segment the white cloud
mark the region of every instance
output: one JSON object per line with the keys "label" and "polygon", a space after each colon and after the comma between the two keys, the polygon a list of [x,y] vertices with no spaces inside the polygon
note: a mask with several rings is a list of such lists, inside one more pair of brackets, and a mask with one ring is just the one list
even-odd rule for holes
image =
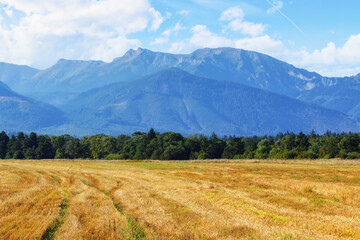
{"label": "white cloud", "polygon": [[61,1],[55,0],[31,0],[0,0],[0,4],[5,4],[8,11],[20,11],[26,13],[15,26],[1,26],[0,32],[0,61],[12,62],[32,65],[38,67],[48,66],[59,58],[70,58],[79,59],[79,55],[85,59],[101,59],[107,61],[124,53],[130,47],[140,47],[141,41],[134,39],[128,39],[128,35],[146,30],[151,31],[156,31],[164,20],[163,16],[151,6],[148,0],[122,0],[120,5],[119,0],[65,0]]}
{"label": "white cloud", "polygon": [[176,34],[178,32],[185,29],[179,22],[174,26],[174,27],[164,31],[161,35],[163,36],[158,38],[156,38],[152,43],[151,41],[150,45],[162,45],[168,43],[170,39],[171,34],[174,33]]}
{"label": "white cloud", "polygon": [[169,42],[169,38],[171,34],[172,30],[170,29],[167,30],[162,33],[162,35],[163,37],[156,38],[153,42],[150,43],[150,45],[159,45],[164,44]]}
{"label": "white cloud", "polygon": [[360,34],[350,36],[344,45],[338,48],[333,42],[329,42],[326,47],[319,50],[315,50],[311,52],[304,50],[297,50],[290,51],[288,50],[283,54],[285,59],[301,67],[311,70],[316,71],[322,74],[329,76],[336,76],[351,75],[356,74],[360,72]]}
{"label": "white cloud", "polygon": [[190,13],[190,11],[186,10],[182,10],[175,13],[179,15],[188,16]]}
{"label": "white cloud", "polygon": [[228,25],[231,30],[235,32],[240,32],[243,34],[253,36],[257,36],[262,35],[265,29],[265,26],[261,24],[257,24],[250,22],[238,20],[233,20]]}
{"label": "white cloud", "polygon": [[[164,19],[160,13],[161,12],[156,11],[154,8],[150,8],[150,11],[153,17],[153,18],[150,30],[152,31],[156,31],[160,26],[161,24],[164,20]],[[169,13],[168,12],[166,18],[170,18],[171,14]]]}
{"label": "white cloud", "polygon": [[186,29],[185,27],[184,27],[178,22],[174,27],[172,30],[175,32],[176,32]]}
{"label": "white cloud", "polygon": [[190,52],[199,48],[203,48],[207,47],[211,48],[224,47],[228,47],[241,48],[246,50],[250,50],[257,51],[269,54],[273,54],[275,52],[282,52],[284,47],[281,41],[275,40],[266,35],[259,37],[254,37],[238,39],[231,39],[220,36],[210,31],[207,26],[203,25],[195,25],[191,30],[192,34],[191,38],[184,41],[178,41],[172,44],[169,51],[175,53],[179,53]]}
{"label": "white cloud", "polygon": [[268,2],[273,6],[267,10],[268,15],[269,14],[273,14],[280,10],[283,6],[283,2],[279,0],[274,0],[272,1],[268,0]]}
{"label": "white cloud", "polygon": [[240,7],[233,7],[224,11],[219,19],[221,21],[230,21],[224,30],[229,29],[235,32],[239,32],[245,35],[249,35],[254,37],[262,35],[266,27],[262,24],[257,24],[250,22],[244,21],[244,17],[245,15],[243,11]]}
{"label": "white cloud", "polygon": [[150,45],[161,45],[165,44],[169,42],[169,38],[167,37],[159,37],[161,38],[156,38],[155,40],[150,43]]}
{"label": "white cloud", "polygon": [[5,11],[6,15],[10,17],[13,16],[13,11],[7,8],[6,10],[5,8]]}
{"label": "white cloud", "polygon": [[239,48],[247,50],[255,51],[267,54],[272,55],[283,52],[284,48],[284,46],[282,42],[281,41],[272,39],[270,36],[266,35],[263,36],[250,38],[245,38],[236,40],[234,46],[237,48]]}
{"label": "white cloud", "polygon": [[213,33],[204,25],[195,25],[191,30],[193,34],[192,38],[190,39],[189,43],[191,46],[215,48],[215,47],[226,46],[231,46],[232,44],[231,40],[228,39],[224,37],[219,36]]}
{"label": "white cloud", "polygon": [[223,12],[219,20],[224,21],[230,21],[235,19],[238,20],[243,20],[244,16],[245,16],[243,10],[239,7],[236,6],[228,9]]}

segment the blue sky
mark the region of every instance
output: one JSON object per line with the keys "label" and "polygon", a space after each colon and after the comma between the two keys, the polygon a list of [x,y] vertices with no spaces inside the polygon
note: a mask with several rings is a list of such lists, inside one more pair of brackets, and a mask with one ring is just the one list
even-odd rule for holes
{"label": "blue sky", "polygon": [[210,0],[193,0],[171,1],[149,0],[31,0],[0,0],[0,61],[28,65],[39,68],[49,67],[60,58],[73,59],[92,59],[109,61],[124,54],[128,49],[141,47],[156,51],[179,53],[188,53],[202,47],[233,47],[262,52],[290,63],[329,76],[342,76],[360,73],[360,17],[358,13],[360,1],[356,0],[339,1],[335,0],[249,0],[245,1],[224,0],[220,1]]}

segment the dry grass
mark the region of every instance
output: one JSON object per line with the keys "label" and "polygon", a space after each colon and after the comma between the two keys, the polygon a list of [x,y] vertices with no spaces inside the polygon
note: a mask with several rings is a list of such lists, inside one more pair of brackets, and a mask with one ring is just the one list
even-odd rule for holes
{"label": "dry grass", "polygon": [[[201,162],[147,162],[59,161],[0,161],[0,239],[40,239],[50,235],[56,239],[257,239],[360,239],[360,161],[325,160],[317,161],[251,161],[241,160],[234,162],[224,160]],[[66,200],[66,207],[62,204]]]}

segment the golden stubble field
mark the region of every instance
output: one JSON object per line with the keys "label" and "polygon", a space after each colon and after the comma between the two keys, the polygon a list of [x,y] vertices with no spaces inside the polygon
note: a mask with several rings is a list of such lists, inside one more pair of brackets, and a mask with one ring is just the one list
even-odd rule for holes
{"label": "golden stubble field", "polygon": [[121,162],[85,161],[0,161],[0,239],[360,239],[360,161],[329,161],[288,161],[284,164],[278,161],[201,162]]}

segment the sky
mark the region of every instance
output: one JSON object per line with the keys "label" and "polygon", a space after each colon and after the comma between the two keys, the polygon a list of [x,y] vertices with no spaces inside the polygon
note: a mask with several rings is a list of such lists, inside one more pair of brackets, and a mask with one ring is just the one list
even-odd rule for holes
{"label": "sky", "polygon": [[358,12],[360,5],[360,0],[245,0],[241,1],[229,0],[184,0],[180,1],[162,0],[30,0],[0,0],[0,61],[11,63],[28,65],[40,69],[44,69],[56,63],[58,59],[90,60],[102,60],[108,62],[122,55],[130,49],[145,48],[155,51],[175,53],[189,53],[200,48],[232,47],[264,53],[299,67],[328,76],[348,76],[360,73],[360,16]]}

